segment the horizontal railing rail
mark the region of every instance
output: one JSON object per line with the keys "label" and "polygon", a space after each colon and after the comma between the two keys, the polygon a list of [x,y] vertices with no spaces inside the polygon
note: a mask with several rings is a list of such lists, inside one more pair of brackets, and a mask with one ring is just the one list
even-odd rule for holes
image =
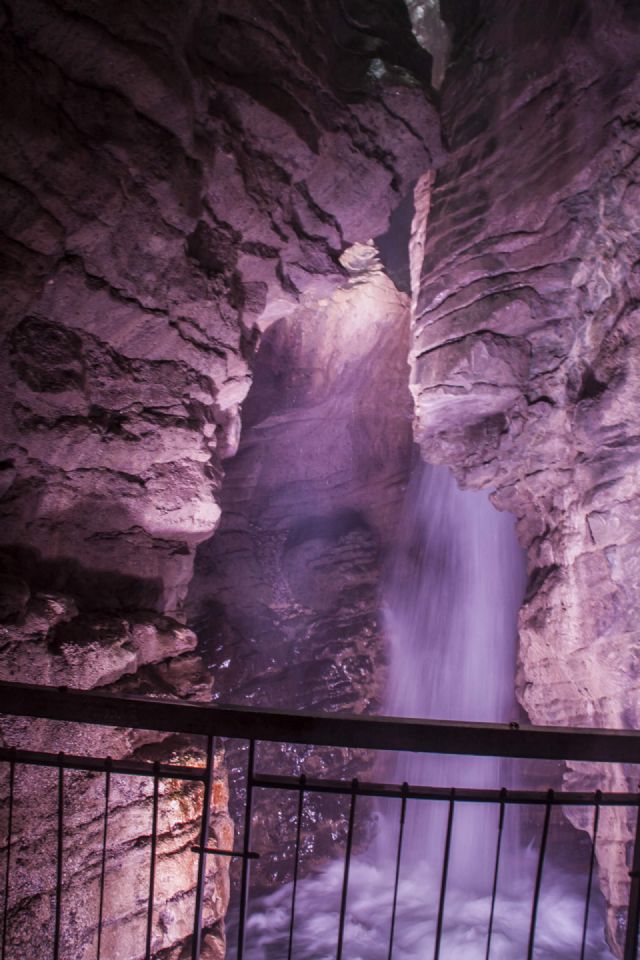
{"label": "horizontal railing rail", "polygon": [[0,713],[71,722],[188,734],[298,744],[394,751],[535,759],[640,763],[640,735],[637,731],[533,726],[515,723],[497,724],[331,714],[319,715],[304,711],[289,712],[214,704],[195,704],[169,699],[121,696],[18,683],[0,683]]}
{"label": "horizontal railing rail", "polygon": [[[341,795],[350,795],[355,792],[359,796],[394,799],[448,801],[451,797],[451,789],[447,787],[417,786],[406,783],[399,785],[357,780],[353,781],[257,774],[252,781],[254,787],[274,790],[299,791]],[[474,803],[526,805],[579,806],[640,807],[640,794],[619,792],[585,791],[554,791],[550,797],[548,790],[487,789],[456,787],[455,792],[456,802]]]}
{"label": "horizontal railing rail", "polygon": [[[156,870],[160,781],[165,778],[202,783],[202,811],[198,815],[198,843],[189,847],[198,857],[191,952],[193,960],[201,958],[207,855],[240,858],[241,867],[236,960],[244,960],[250,862],[262,855],[251,848],[253,802],[255,790],[287,791],[297,797],[295,860],[287,958],[292,958],[303,809],[313,793],[350,797],[336,959],[342,960],[346,925],[347,901],[357,798],[374,797],[399,800],[400,824],[393,892],[393,909],[388,957],[392,957],[406,806],[409,801],[442,802],[448,810],[434,956],[438,956],[443,934],[443,917],[454,812],[458,804],[494,804],[500,808],[486,957],[490,955],[505,806],[518,804],[542,807],[544,812],[530,922],[527,958],[533,960],[537,918],[552,807],[589,807],[593,809],[592,844],[580,958],[584,958],[600,810],[604,807],[635,807],[640,824],[640,793],[442,787],[256,773],[256,744],[266,742],[384,751],[634,764],[640,762],[640,734],[635,731],[538,727],[515,724],[462,723],[398,718],[320,715],[220,705],[191,704],[166,698],[118,697],[106,694],[4,682],[0,686],[0,715],[201,736],[207,741],[205,766],[177,764],[43,752],[15,747],[0,747],[0,761],[9,771],[9,799],[1,941],[1,960],[7,960],[14,795],[17,768],[23,765],[57,769],[57,848],[53,960],[61,960],[65,772],[82,771],[104,775],[104,795],[97,956],[100,960],[111,780],[114,774],[148,778],[153,787],[145,951],[145,960],[152,960],[155,923]],[[237,849],[224,850],[210,844],[210,819],[217,738],[248,741],[242,841]],[[623,960],[636,960],[640,917],[640,830],[636,827]]]}
{"label": "horizontal railing rail", "polygon": [[0,761],[25,765],[47,767],[59,767],[63,769],[93,773],[107,773],[153,778],[156,775],[162,779],[172,779],[196,782],[206,782],[206,768],[202,766],[190,766],[123,759],[102,758],[61,753],[55,754],[39,751],[33,751],[14,748],[0,748]]}

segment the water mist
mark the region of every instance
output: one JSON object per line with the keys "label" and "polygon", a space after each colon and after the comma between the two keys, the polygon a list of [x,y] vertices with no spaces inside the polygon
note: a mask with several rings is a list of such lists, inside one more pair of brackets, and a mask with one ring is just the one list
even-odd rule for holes
{"label": "water mist", "polygon": [[[463,721],[509,722],[516,714],[514,689],[517,619],[525,584],[525,560],[515,534],[513,516],[495,510],[485,493],[461,491],[446,468],[417,465],[407,491],[404,513],[385,594],[387,631],[390,643],[390,679],[385,712],[389,715]],[[485,889],[490,882],[495,846],[495,808],[472,805],[457,810],[451,855],[451,880],[455,885]],[[437,786],[496,787],[508,785],[502,763],[497,759],[398,755],[392,775],[394,781]],[[438,860],[444,835],[446,812],[443,804],[413,803],[405,831],[409,856]],[[518,841],[513,827],[509,832],[510,848]]]}
{"label": "water mist", "polygon": [[[473,721],[506,722],[515,716],[514,683],[517,614],[524,587],[524,559],[516,540],[513,517],[494,509],[486,494],[460,490],[447,470],[417,464],[406,494],[405,509],[385,588],[385,616],[390,645],[390,679],[386,710],[389,715]],[[344,939],[343,960],[430,960],[434,955],[447,804],[415,800],[409,801],[402,852],[397,913],[391,952],[391,907],[399,825],[399,801],[386,801],[380,808],[378,837],[367,850],[352,859]],[[485,960],[491,884],[497,834],[496,806],[456,804],[440,960]],[[523,848],[514,829],[506,833],[491,945],[491,960],[521,960],[527,953],[536,850]],[[297,960],[334,960],[345,860],[338,854],[334,861],[298,884],[293,956]],[[582,935],[584,892],[569,875],[547,868],[540,899],[534,956],[537,960],[575,960]],[[385,772],[397,782],[427,785],[494,787],[508,785],[508,772],[498,759],[399,755]],[[248,927],[248,960],[283,960],[287,953],[292,887],[290,883],[253,904]],[[612,960],[603,938],[603,904],[592,910],[587,951],[591,960]]]}

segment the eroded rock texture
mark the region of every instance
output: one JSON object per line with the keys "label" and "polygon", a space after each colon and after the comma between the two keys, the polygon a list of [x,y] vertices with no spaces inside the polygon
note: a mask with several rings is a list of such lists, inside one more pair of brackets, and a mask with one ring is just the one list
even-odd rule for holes
{"label": "eroded rock texture", "polygon": [[[28,2],[6,4],[3,35],[3,178],[4,267],[2,380],[9,399],[2,405],[3,457],[2,541],[28,586],[54,586],[92,605],[178,612],[190,577],[194,546],[213,532],[220,513],[216,500],[223,458],[236,449],[239,406],[249,386],[248,365],[259,315],[263,326],[293,309],[300,293],[329,289],[341,273],[337,259],[345,243],[383,231],[389,211],[422,165],[430,163],[429,141],[438,142],[433,111],[418,88],[386,86],[346,104],[342,73],[361,65],[351,87],[365,83],[366,59],[347,56],[331,35],[354,32],[336,13],[310,3],[304,14],[273,5],[266,15],[259,4],[169,4],[159,16],[145,5]],[[25,587],[14,585],[12,603],[21,609]],[[327,49],[317,48],[316,37],[324,35]]]}
{"label": "eroded rock texture", "polygon": [[[380,580],[386,553],[398,523],[411,455],[411,400],[407,385],[408,369],[409,297],[399,292],[381,269],[374,246],[357,244],[342,256],[351,278],[331,296],[273,325],[264,337],[256,361],[254,382],[243,412],[243,433],[238,454],[228,465],[222,498],[223,516],[217,535],[199,549],[190,597],[194,627],[202,643],[202,652],[217,679],[216,695],[224,701],[276,707],[359,713],[380,710],[386,679],[385,640],[381,607]],[[260,798],[253,834],[258,848],[273,853],[256,866],[261,879],[287,876],[292,864],[290,819],[296,812],[279,799],[277,824],[272,797]],[[361,776],[371,761],[353,751],[289,750],[284,755],[272,752],[264,761],[277,769],[310,775]],[[308,859],[334,855],[345,829],[339,805],[316,818],[303,846]]]}
{"label": "eroded rock texture", "polygon": [[[425,95],[432,61],[416,42],[401,0],[378,0],[369,24],[367,4],[350,18],[341,5],[317,0],[133,3],[73,0],[7,0],[0,11],[2,146],[0,336],[1,431],[0,476],[0,677],[207,698],[211,693],[182,614],[196,545],[211,535],[218,521],[222,461],[237,450],[240,406],[248,390],[250,361],[261,330],[298,310],[301,299],[329,296],[346,275],[338,260],[345,246],[385,231],[388,215],[440,148],[435,110]],[[69,749],[63,732],[8,723],[4,742]],[[11,905],[12,929],[25,931],[39,910],[28,891],[16,886]],[[178,915],[165,918],[157,950],[173,957],[184,938]],[[148,844],[148,796],[132,797],[137,837],[122,835],[122,843]],[[139,738],[124,732],[85,747],[116,755],[143,747]],[[80,957],[92,938],[91,921],[79,917],[64,949]],[[223,867],[218,875],[211,957],[222,949],[218,921],[226,905]],[[389,62],[381,80],[367,73],[373,55]],[[190,890],[192,876],[177,868],[175,892]],[[74,842],[89,857],[88,833],[79,822]],[[38,894],[47,908],[50,877]],[[224,790],[217,811],[224,822]],[[53,809],[41,810],[45,825]]]}
{"label": "eroded rock texture", "polygon": [[[519,534],[529,556],[530,589],[520,619],[519,697],[532,722],[638,728],[638,655],[639,447],[637,413],[640,400],[638,313],[640,157],[637,59],[640,31],[637,5],[612,0],[508,5],[482,0],[442,5],[453,34],[452,62],[443,87],[443,129],[452,153],[434,182],[411,356],[418,436],[427,460],[449,464],[463,485],[495,488],[495,503],[519,516]],[[609,904],[609,937],[621,943],[620,910],[626,899],[630,824],[622,814],[609,819],[598,849],[601,882]],[[621,771],[600,769],[594,779],[611,790],[625,780]],[[585,785],[585,772],[572,766],[566,781]]]}

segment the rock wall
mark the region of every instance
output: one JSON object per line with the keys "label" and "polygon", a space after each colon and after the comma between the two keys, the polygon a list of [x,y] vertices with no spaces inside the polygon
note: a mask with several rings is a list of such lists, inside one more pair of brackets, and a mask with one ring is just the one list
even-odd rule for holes
{"label": "rock wall", "polygon": [[[3,258],[6,280],[3,290],[2,417],[2,544],[10,566],[7,602],[13,615],[24,612],[30,585],[67,592],[82,605],[179,613],[190,577],[194,546],[213,533],[220,513],[216,500],[224,457],[235,451],[257,328],[291,312],[302,294],[330,290],[342,274],[337,259],[346,243],[383,231],[390,211],[439,141],[434,111],[418,88],[385,83],[344,96],[340,71],[359,67],[359,81],[366,83],[367,58],[346,54],[333,38],[342,21],[310,1],[304,17],[283,5],[265,13],[260,4],[175,4],[165,8],[150,37],[147,5],[29,2],[7,3],[3,24]],[[315,37],[324,36],[327,50],[315,50]]]}
{"label": "rock wall", "polygon": [[[184,606],[196,545],[212,535],[220,517],[219,494],[224,460],[236,451],[252,356],[262,330],[298,310],[302,299],[329,296],[346,275],[338,259],[346,245],[383,231],[392,210],[440,148],[436,111],[413,74],[429,89],[431,59],[414,38],[402,0],[381,0],[351,16],[343,5],[321,1],[196,0],[166,3],[66,0],[6,0],[0,12],[1,215],[0,362],[0,678],[210,699],[211,685],[195,652],[195,635],[184,627]],[[117,756],[153,746],[153,738],[124,733],[83,738],[47,725],[6,722],[1,742],[69,750],[71,745]],[[11,929],[24,936],[51,917],[51,875],[38,874],[38,882],[12,891]],[[148,845],[148,794],[130,800],[115,849]],[[226,881],[223,867],[212,880],[210,957],[221,953]],[[156,951],[177,956],[185,933],[179,913],[165,915]],[[78,957],[91,948],[94,921],[78,914],[64,947]],[[69,842],[78,849],[77,867],[94,858],[90,827],[79,820]],[[173,904],[191,892],[193,876],[174,859]],[[26,819],[18,841],[28,863],[36,855]],[[225,789],[220,789],[215,815],[228,836]],[[389,61],[381,79],[368,71],[372,55]],[[133,955],[137,918],[121,945]],[[194,800],[181,843],[194,827],[198,805]],[[168,862],[177,837],[162,837]],[[49,830],[53,808],[38,810]],[[125,869],[114,851],[113,870]]]}
{"label": "rock wall", "polygon": [[[453,35],[452,61],[442,88],[443,133],[452,155],[439,170],[433,187],[421,283],[415,310],[411,359],[417,435],[427,460],[449,464],[462,485],[495,489],[494,503],[519,517],[519,535],[529,557],[529,591],[521,614],[518,696],[533,723],[639,728],[638,661],[639,446],[636,414],[640,400],[638,305],[640,158],[637,55],[640,31],[638,5],[611,0],[507,5],[488,0],[450,1],[441,5]],[[612,944],[624,938],[622,911],[628,892],[630,823],[622,813],[607,819],[598,848],[601,884],[609,905],[608,933]],[[585,771],[570,763],[565,782],[614,789],[634,783],[619,769],[601,767],[588,778]]]}

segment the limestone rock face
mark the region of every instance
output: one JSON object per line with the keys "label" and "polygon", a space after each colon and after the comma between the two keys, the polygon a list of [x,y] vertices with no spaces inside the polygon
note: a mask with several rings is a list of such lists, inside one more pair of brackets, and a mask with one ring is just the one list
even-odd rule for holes
{"label": "limestone rock face", "polygon": [[[12,870],[7,935],[7,957],[50,958],[54,920],[55,863],[57,834],[57,772],[17,766],[13,802]],[[153,798],[153,782],[139,777],[112,775],[110,783],[102,943],[102,955],[121,960],[144,956],[151,853],[150,833]],[[105,797],[105,776],[67,771],[64,775],[64,847],[62,955],[85,960],[96,956]],[[159,785],[154,928],[152,941],[153,957],[180,956],[179,943],[189,941],[193,928],[194,892],[198,861],[190,847],[198,841],[202,790],[197,784],[165,779]],[[224,944],[224,918],[229,897],[228,873],[209,861],[203,919],[211,943]],[[87,737],[86,731],[71,733],[60,725],[40,724],[45,747],[114,752],[125,747],[121,737]],[[233,826],[225,809],[228,801],[226,776],[220,771],[215,784],[215,810],[211,822],[212,841],[224,848],[233,841]],[[190,765],[203,763],[202,753],[183,742],[139,748],[134,755],[145,759],[170,758],[173,762]],[[6,836],[8,805],[7,783],[4,776],[0,790],[0,825]],[[19,735],[21,742],[38,736],[37,723],[28,730],[5,730],[8,740]]]}
{"label": "limestone rock face", "polygon": [[329,299],[274,325],[264,337],[255,368],[255,382],[244,410],[244,431],[238,455],[228,465],[223,497],[223,519],[217,535],[200,549],[190,597],[194,623],[217,677],[216,695],[239,702],[361,712],[364,700],[380,702],[372,690],[372,681],[382,689],[384,681],[377,616],[379,567],[396,519],[411,450],[410,397],[406,384],[409,298],[399,293],[376,264],[372,248],[361,245],[344,256],[353,272],[352,279]]}
{"label": "limestone rock face", "polygon": [[[438,172],[432,192],[421,284],[416,304],[411,359],[417,435],[427,460],[449,464],[463,485],[493,488],[495,504],[516,514],[529,559],[529,592],[521,615],[518,695],[532,722],[639,728],[638,671],[639,452],[637,414],[640,397],[638,299],[640,155],[637,58],[640,24],[635,6],[616,2],[510,5],[481,0],[470,4],[442,3],[453,34],[452,62],[443,87],[443,129],[452,154]],[[619,911],[627,894],[627,848],[631,826],[620,816],[608,824],[598,851],[602,884],[609,903],[609,937],[620,943]],[[623,773],[604,769],[596,774],[597,785],[613,789]],[[574,770],[569,782],[585,784],[584,771]]]}

